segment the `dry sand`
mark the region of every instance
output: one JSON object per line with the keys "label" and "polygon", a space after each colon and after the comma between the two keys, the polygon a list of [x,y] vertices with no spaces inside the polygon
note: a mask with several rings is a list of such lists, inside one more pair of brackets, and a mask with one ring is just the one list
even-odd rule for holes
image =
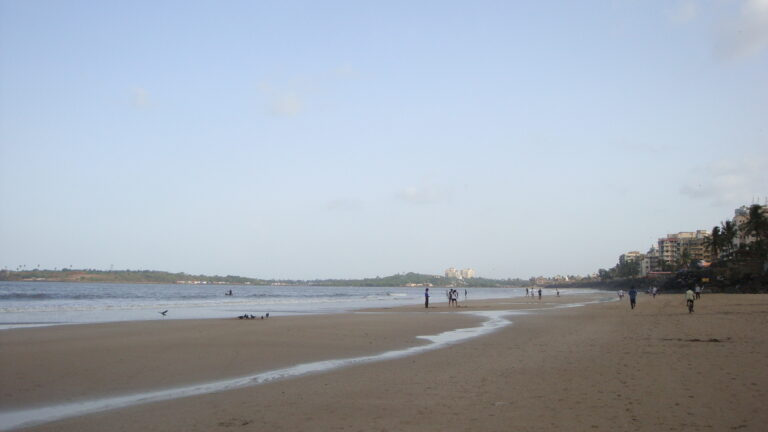
{"label": "dry sand", "polygon": [[654,299],[642,294],[636,310],[630,311],[627,300],[566,309],[545,309],[578,298],[574,296],[533,300],[469,302],[470,307],[449,310],[443,302],[428,311],[414,306],[381,313],[306,317],[283,317],[251,321],[227,320],[149,322],[24,329],[0,332],[0,402],[3,410],[161,388],[242,375],[315,360],[360,356],[424,343],[414,336],[478,325],[478,317],[439,312],[500,309],[543,309],[540,313],[512,317],[514,324],[490,335],[415,356],[362,365],[235,390],[135,406],[57,421],[25,429],[39,431],[297,431],[309,430],[368,431],[730,431],[764,431],[768,422],[768,410],[764,409],[768,387],[768,295],[705,295],[690,316],[680,295],[663,295]]}

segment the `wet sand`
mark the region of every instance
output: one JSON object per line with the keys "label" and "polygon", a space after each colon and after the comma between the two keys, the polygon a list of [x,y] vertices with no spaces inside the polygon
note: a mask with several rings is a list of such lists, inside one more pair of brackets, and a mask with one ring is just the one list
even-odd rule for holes
{"label": "wet sand", "polygon": [[636,310],[630,311],[627,300],[565,309],[546,309],[584,297],[567,296],[460,303],[463,307],[450,310],[444,302],[426,312],[422,307],[390,309],[375,313],[304,317],[274,317],[267,320],[162,321],[23,329],[0,332],[0,404],[2,410],[88,399],[220,379],[312,361],[371,354],[426,343],[414,336],[479,325],[480,318],[456,313],[472,310],[543,309],[540,313],[512,316],[513,324],[492,334],[414,356],[366,364],[229,391],[153,403],[65,419],[28,428],[37,431],[211,431],[381,430],[430,431],[438,430],[495,431],[626,430],[720,431],[725,430],[762,431],[768,422],[764,404],[768,391],[768,295],[706,295],[696,306],[696,313],[688,315],[682,296],[664,295],[654,299],[642,294]]}

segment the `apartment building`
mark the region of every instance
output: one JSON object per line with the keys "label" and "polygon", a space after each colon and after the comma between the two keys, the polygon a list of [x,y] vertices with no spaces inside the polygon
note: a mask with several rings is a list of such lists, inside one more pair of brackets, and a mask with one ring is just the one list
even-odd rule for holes
{"label": "apartment building", "polygon": [[474,269],[470,268],[459,270],[453,267],[445,270],[444,274],[446,278],[464,279],[470,279],[475,277],[476,273]]}
{"label": "apartment building", "polygon": [[624,264],[628,262],[636,262],[641,260],[643,256],[639,251],[631,251],[621,255],[620,254],[619,261],[620,264]]}
{"label": "apartment building", "polygon": [[707,246],[707,240],[710,236],[709,232],[705,230],[698,230],[694,232],[681,232],[674,234],[669,234],[664,238],[658,239],[658,258],[668,263],[675,263],[679,261],[686,249],[691,259],[702,260],[711,260],[711,251]]}
{"label": "apartment building", "polygon": [[707,244],[711,234],[705,230],[697,230],[693,237],[685,239],[683,242],[683,247],[688,249],[689,252],[692,259],[710,261],[712,258],[711,250]]}
{"label": "apartment building", "polygon": [[[734,240],[734,248],[737,249],[742,245],[746,245],[755,241],[755,237],[751,235],[750,236],[746,236],[742,227],[745,223],[749,221],[749,210],[750,206],[745,205],[735,209],[732,221],[738,230],[738,234]],[[768,218],[768,206],[762,206],[761,211],[764,216]]]}
{"label": "apartment building", "polygon": [[676,262],[679,255],[679,240],[677,234],[668,234],[667,237],[658,239],[658,243],[659,259],[665,262],[670,263]]}
{"label": "apartment building", "polygon": [[640,276],[643,277],[647,276],[649,273],[654,272],[660,271],[659,262],[659,252],[658,248],[654,244],[642,258],[640,261]]}

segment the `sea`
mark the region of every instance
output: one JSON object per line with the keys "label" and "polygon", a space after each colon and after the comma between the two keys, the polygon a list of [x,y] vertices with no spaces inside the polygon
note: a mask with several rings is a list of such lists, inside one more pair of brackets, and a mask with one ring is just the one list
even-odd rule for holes
{"label": "sea", "polygon": [[[57,282],[18,282],[0,281],[0,330],[24,327],[71,324],[170,319],[234,318],[246,314],[261,317],[268,313],[272,316],[287,315],[341,313],[368,308],[393,307],[423,303],[424,287],[345,287],[160,284],[71,283]],[[526,288],[465,288],[460,288],[460,300],[499,299],[525,296]],[[446,288],[430,288],[432,304],[447,303]],[[579,292],[594,292],[586,289]],[[224,295],[231,290],[233,295]]]}

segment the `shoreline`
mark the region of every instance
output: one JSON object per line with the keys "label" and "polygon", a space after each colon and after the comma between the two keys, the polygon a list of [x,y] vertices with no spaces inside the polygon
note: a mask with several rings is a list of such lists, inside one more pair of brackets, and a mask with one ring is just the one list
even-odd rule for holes
{"label": "shoreline", "polygon": [[[105,285],[93,291],[81,283],[62,289],[57,284],[49,288],[36,288],[28,284],[23,287],[5,287],[0,294],[0,330],[21,328],[31,325],[39,326],[43,324],[60,325],[75,323],[121,322],[187,319],[212,319],[231,318],[246,314],[258,317],[270,315],[298,315],[343,313],[370,308],[379,308],[422,304],[424,290],[417,288],[311,288],[291,289],[263,287],[239,288],[234,296],[225,295],[225,291],[199,287],[189,288],[171,286],[161,290],[139,285]],[[525,290],[515,289],[487,289],[477,288],[470,291],[469,299],[519,298]],[[167,311],[169,316],[161,316],[158,312]],[[440,293],[434,296],[440,306]],[[571,293],[583,293],[589,290],[576,290]]]}
{"label": "shoreline", "polygon": [[[157,388],[172,387],[174,378],[177,383],[206,382],[216,379],[217,369],[225,369],[230,377],[239,369],[277,370],[280,364],[303,364],[313,360],[352,357],[422,345],[416,336],[439,333],[448,329],[479,325],[479,320],[468,313],[548,307],[537,313],[513,316],[514,324],[484,336],[416,355],[379,362],[349,365],[342,368],[249,387],[129,407],[38,425],[30,430],[98,430],[105,427],[104,419],[124,425],[128,415],[152,418],[164,425],[163,430],[209,430],[218,426],[205,421],[205,417],[222,418],[226,413],[259,412],[248,424],[269,425],[277,430],[299,430],[309,425],[291,417],[292,408],[278,407],[269,395],[281,388],[277,400],[288,392],[304,402],[293,400],[328,427],[359,423],[365,419],[346,411],[347,417],[317,412],[327,398],[365,410],[348,389],[359,386],[375,398],[398,388],[407,401],[378,401],[387,405],[394,403],[417,419],[410,406],[425,404],[441,418],[445,414],[443,403],[446,398],[477,408],[477,397],[484,398],[489,393],[509,391],[498,380],[500,369],[512,371],[533,361],[541,370],[529,376],[515,376],[515,394],[521,386],[537,393],[549,375],[563,375],[547,365],[562,358],[581,364],[596,344],[608,342],[625,345],[614,337],[627,329],[595,327],[593,321],[605,318],[636,326],[637,320],[654,316],[648,306],[671,307],[677,296],[665,295],[654,300],[641,296],[638,310],[630,312],[616,301],[566,309],[558,307],[575,299],[575,295],[541,300],[529,298],[469,301],[466,308],[439,307],[428,310],[412,306],[339,315],[273,318],[248,322],[233,319],[197,322],[161,321],[168,339],[147,332],[148,322],[99,324],[13,330],[1,336],[3,364],[24,364],[12,373],[3,367],[1,405],[19,408],[89,398],[125,393],[125,384],[132,384],[136,390],[145,391],[150,382]],[[707,297],[729,308],[743,307],[744,299],[708,295],[701,302],[703,310],[696,317],[673,313],[669,316],[690,321],[714,312],[706,311]],[[428,400],[414,399],[422,376],[432,376],[437,382],[462,384],[463,393],[429,383]],[[536,397],[565,410],[581,403],[577,400],[552,400],[553,395]],[[73,340],[61,340],[61,334],[40,336],[57,328],[81,341],[81,346],[68,346]],[[328,396],[304,392],[306,383],[323,383]],[[109,354],[112,348],[126,346],[131,349],[122,352],[123,362],[112,368],[115,357]],[[190,419],[171,418],[161,414],[171,407],[183,410]],[[494,421],[477,423],[473,430],[494,430]],[[72,373],[78,360],[84,369],[94,370],[95,375]],[[764,366],[753,379],[768,385]],[[170,356],[161,349],[169,340],[177,345]],[[745,315],[765,324],[766,312],[763,308],[755,316]],[[116,379],[118,388],[105,389],[98,384]],[[370,384],[371,377],[383,374],[391,380]],[[764,336],[752,351],[766,353]],[[242,352],[221,359],[221,348]],[[764,307],[768,297],[755,294],[754,300]],[[583,324],[596,334],[582,333],[575,324]],[[126,337],[127,327],[135,327],[136,338]],[[257,339],[267,353],[251,346],[253,339]],[[726,341],[725,336],[699,337],[701,341],[716,339]],[[499,400],[505,408],[517,405],[511,401]],[[470,389],[479,386],[483,389],[473,397]],[[69,369],[52,365],[70,361]],[[37,354],[25,360],[23,355],[31,350]],[[576,345],[566,335],[579,335]],[[269,405],[271,414],[255,407]],[[408,426],[404,430],[435,430]],[[200,406],[203,400],[217,408]],[[398,428],[380,418],[379,423]],[[134,425],[126,430],[146,430]],[[528,346],[525,356],[517,351]],[[211,342],[213,336],[227,339]],[[699,347],[719,346],[710,342]],[[721,319],[731,315],[715,313]],[[111,346],[108,339],[120,339]],[[21,337],[9,340],[10,333]],[[691,344],[682,339],[673,343]],[[578,374],[570,380],[585,378]],[[583,297],[595,299],[606,295]],[[175,371],[175,378],[165,375]]]}

